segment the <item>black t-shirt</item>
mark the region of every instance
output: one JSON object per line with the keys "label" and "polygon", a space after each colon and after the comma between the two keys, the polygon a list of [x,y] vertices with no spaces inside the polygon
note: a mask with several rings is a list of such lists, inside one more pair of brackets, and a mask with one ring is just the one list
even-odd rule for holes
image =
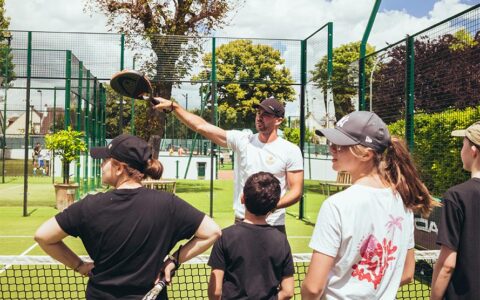
{"label": "black t-shirt", "polygon": [[286,235],[269,225],[257,225],[240,222],[223,230],[221,238],[215,242],[208,264],[214,269],[224,270],[224,274],[222,294],[222,299],[277,299],[277,289],[283,277],[294,275],[293,260],[290,247]]}
{"label": "black t-shirt", "polygon": [[[199,211],[181,199],[169,193],[143,188],[133,189],[119,189],[104,193],[86,196],[83,200],[75,203],[62,212],[56,215],[56,219],[61,228],[67,233],[75,237],[80,237],[89,255],[94,261],[93,277],[89,281],[87,289],[87,299],[141,299],[153,286],[154,281],[158,274],[164,259],[179,240],[191,238],[198,228],[204,217],[204,213]],[[167,299],[165,291],[159,299]]]}
{"label": "black t-shirt", "polygon": [[478,279],[478,273],[480,269],[480,256],[478,252],[480,248],[480,179],[476,178],[471,179],[451,188],[446,192],[442,201],[441,215],[439,225],[437,244],[445,246],[457,252],[456,266],[445,295],[446,299],[480,299],[480,285]]}

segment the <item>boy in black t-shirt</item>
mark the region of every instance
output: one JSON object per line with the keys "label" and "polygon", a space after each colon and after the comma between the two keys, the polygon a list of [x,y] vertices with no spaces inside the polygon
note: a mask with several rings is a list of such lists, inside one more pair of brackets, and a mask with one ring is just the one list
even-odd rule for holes
{"label": "boy in black t-shirt", "polygon": [[480,244],[480,236],[478,232],[480,224],[480,122],[476,122],[465,130],[457,130],[452,132],[452,136],[463,137],[463,146],[461,152],[463,167],[466,171],[471,172],[471,179],[450,189],[446,192],[442,201],[442,205],[437,242],[441,247],[439,257],[434,267],[431,299],[480,299],[480,286],[478,282],[478,270],[480,270],[480,257],[477,252]]}
{"label": "boy in black t-shirt", "polygon": [[244,221],[231,226],[223,230],[222,237],[215,243],[208,263],[212,268],[208,291],[209,299],[289,299],[293,297],[294,287],[294,266],[290,246],[285,234],[267,224],[266,218],[275,208],[280,198],[281,189],[279,180],[270,173],[260,172],[250,176],[247,180],[243,189],[242,202],[246,208]]}

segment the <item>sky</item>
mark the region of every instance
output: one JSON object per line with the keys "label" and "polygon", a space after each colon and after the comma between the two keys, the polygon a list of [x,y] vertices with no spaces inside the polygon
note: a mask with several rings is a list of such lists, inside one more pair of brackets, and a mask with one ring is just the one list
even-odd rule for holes
{"label": "sky", "polygon": [[[260,38],[304,39],[323,25],[330,21],[334,23],[334,46],[361,40],[373,5],[373,0],[246,0],[244,5],[230,18],[229,25],[214,32],[215,36],[220,37],[224,36]],[[404,38],[407,33],[412,34],[479,3],[480,0],[383,0],[368,42],[380,49],[391,43]],[[77,32],[108,32],[106,25],[106,19],[102,14],[84,12],[85,0],[6,0],[6,15],[11,18],[10,29],[21,30]],[[43,98],[43,103],[49,103],[49,96],[44,93]],[[41,96],[32,94],[33,98]]]}

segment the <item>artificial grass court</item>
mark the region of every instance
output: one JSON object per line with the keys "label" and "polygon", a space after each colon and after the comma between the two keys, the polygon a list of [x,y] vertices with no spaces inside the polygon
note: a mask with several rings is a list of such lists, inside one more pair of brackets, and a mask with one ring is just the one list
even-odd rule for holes
{"label": "artificial grass court", "polygon": [[[4,184],[0,184],[0,255],[46,255],[37,245],[32,238],[35,231],[41,223],[58,213],[54,206],[54,192],[51,177],[37,178],[29,186],[29,196],[28,217],[22,217],[23,189],[23,178],[17,178],[9,177]],[[79,276],[72,271],[62,266],[40,266],[41,270],[33,271],[24,269],[15,271],[15,282],[3,282],[5,274],[0,274],[0,280],[7,288],[1,292],[5,299],[30,299],[34,298],[51,299],[83,299],[86,279]],[[171,299],[183,299],[187,298],[206,299],[206,289],[209,276],[209,268],[202,264],[197,266],[184,265],[183,269],[174,280],[178,280],[169,290]],[[313,229],[312,225],[293,216],[298,214],[298,204],[288,208],[286,219],[287,234],[293,253],[312,253],[308,245]],[[233,194],[233,180],[216,180],[214,184],[214,196],[213,215],[216,222],[223,228],[233,224],[232,198]],[[177,180],[177,195],[208,214],[210,205],[209,200],[210,181]],[[315,220],[319,207],[326,197],[321,194],[318,181],[305,180],[305,215],[311,220]],[[428,299],[429,293],[428,280],[420,280],[416,278],[415,282],[401,288],[397,295],[397,299]],[[297,271],[295,278],[295,299],[299,299],[300,284],[305,275],[308,262],[296,263]],[[87,255],[80,239],[68,237],[65,241],[78,255]],[[50,275],[49,282],[42,282],[34,277],[30,277],[29,272],[43,272]],[[33,287],[41,289],[34,292],[25,290]]]}
{"label": "artificial grass court", "polygon": [[[0,255],[20,255],[35,243],[32,238],[35,231],[43,222],[59,212],[54,208],[55,202],[54,190],[50,178],[36,178],[34,183],[29,183],[28,194],[28,217],[23,217],[23,178],[8,178],[5,184],[0,184]],[[233,180],[215,180],[214,185],[214,193],[213,216],[215,221],[223,228],[233,224],[234,215],[232,206],[233,190]],[[299,209],[297,204],[288,209],[286,220],[287,233],[293,253],[310,253],[311,250],[308,245],[313,229],[312,225],[297,218]],[[208,214],[210,208],[209,181],[193,180],[178,180],[176,194],[200,210]],[[318,182],[306,180],[305,184],[306,198],[306,214],[311,220],[315,220],[319,208],[324,199],[319,191]],[[68,237],[65,242],[79,255],[87,255],[79,239]],[[46,255],[39,247],[35,247],[24,255]]]}

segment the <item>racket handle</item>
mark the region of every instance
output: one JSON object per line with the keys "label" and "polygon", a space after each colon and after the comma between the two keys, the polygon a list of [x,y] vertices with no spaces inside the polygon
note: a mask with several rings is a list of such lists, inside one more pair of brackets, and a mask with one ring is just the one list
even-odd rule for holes
{"label": "racket handle", "polygon": [[161,280],[142,298],[142,300],[155,300],[166,285],[166,284],[165,280]]}

